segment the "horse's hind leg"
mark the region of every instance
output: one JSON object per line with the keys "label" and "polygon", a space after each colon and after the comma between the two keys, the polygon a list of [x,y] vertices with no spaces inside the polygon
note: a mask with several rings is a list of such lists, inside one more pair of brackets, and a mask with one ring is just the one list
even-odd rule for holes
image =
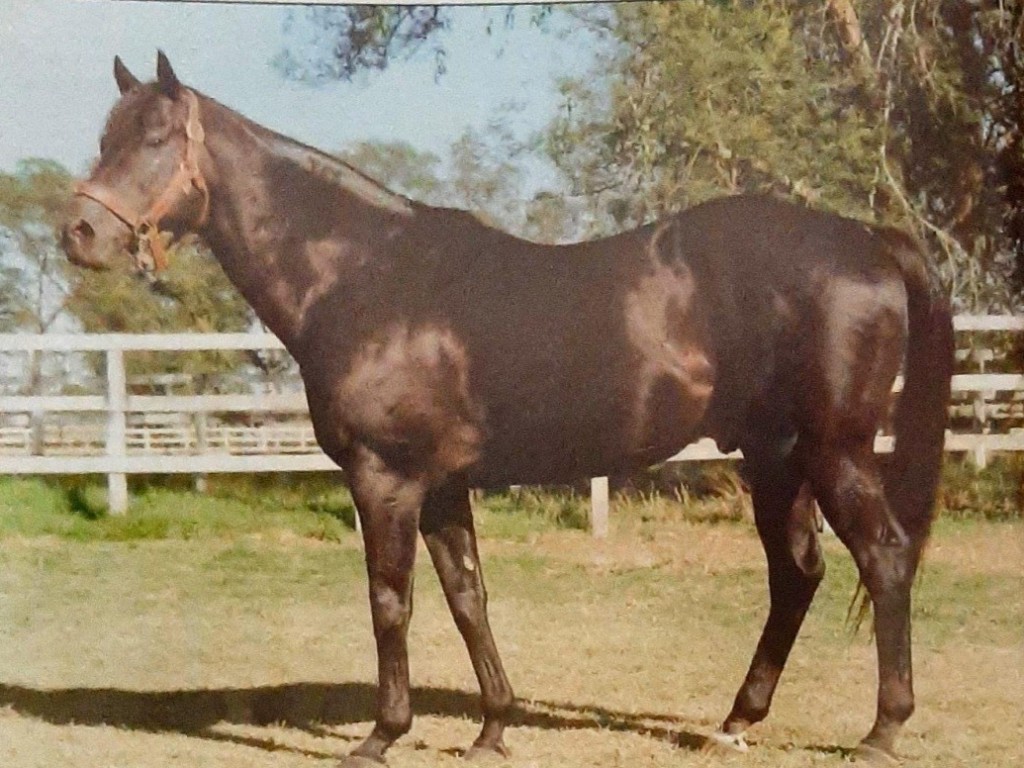
{"label": "horse's hind leg", "polygon": [[878,693],[876,721],[858,749],[859,755],[884,762],[891,761],[897,733],[914,710],[911,659],[910,593],[919,555],[919,545],[910,540],[890,510],[873,450],[873,436],[867,436],[859,440],[824,446],[816,452],[811,474],[815,492],[827,520],[853,555],[862,581],[872,601],[878,661]]}
{"label": "horse's hind leg", "polygon": [[482,731],[467,754],[469,758],[496,753],[507,757],[509,753],[503,742],[503,734],[513,703],[513,693],[504,671],[489,625],[486,608],[487,598],[481,570],[467,487],[464,481],[453,479],[442,487],[430,492],[423,505],[420,528],[438,574],[452,615],[465,642],[481,688],[484,721]]}
{"label": "horse's hind leg", "polygon": [[720,732],[710,742],[745,750],[743,735],[749,726],[765,718],[782,671],[816,590],[824,574],[825,566],[817,536],[817,524],[813,499],[806,484],[802,484],[798,470],[791,466],[793,456],[778,462],[757,462],[749,446],[743,450],[748,457],[747,476],[752,492],[757,529],[766,553],[770,596],[770,611],[748,672]]}
{"label": "horse's hind leg", "polygon": [[410,703],[407,633],[412,612],[413,570],[418,522],[425,486],[423,482],[393,470],[374,454],[366,451],[348,466],[350,481],[361,523],[365,545],[372,619],[378,657],[377,713],[374,729],[364,742],[341,762],[346,768],[383,763],[383,755],[395,740],[410,729],[412,717]]}

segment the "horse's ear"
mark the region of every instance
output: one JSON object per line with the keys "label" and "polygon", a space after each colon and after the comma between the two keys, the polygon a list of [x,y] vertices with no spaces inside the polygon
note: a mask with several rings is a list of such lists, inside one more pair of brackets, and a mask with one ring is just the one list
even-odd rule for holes
{"label": "horse's ear", "polygon": [[122,95],[140,85],[140,81],[127,68],[122,61],[119,56],[115,56],[114,63],[114,75],[119,91]]}
{"label": "horse's ear", "polygon": [[157,82],[162,92],[167,96],[172,99],[177,97],[181,89],[181,85],[167,57],[162,50],[159,50],[157,60]]}

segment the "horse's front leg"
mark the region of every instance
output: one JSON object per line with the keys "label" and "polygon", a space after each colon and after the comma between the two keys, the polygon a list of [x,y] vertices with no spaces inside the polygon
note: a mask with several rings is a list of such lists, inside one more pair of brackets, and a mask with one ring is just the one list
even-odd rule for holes
{"label": "horse's front leg", "polygon": [[424,501],[420,527],[442,585],[452,615],[465,642],[481,688],[484,722],[480,735],[466,754],[466,758],[484,758],[495,755],[508,757],[509,753],[503,741],[503,733],[513,707],[514,697],[491,632],[487,614],[487,596],[483,580],[467,485],[463,478],[453,478],[445,484],[432,490]]}
{"label": "horse's front leg", "polygon": [[383,763],[385,752],[395,740],[408,731],[411,725],[410,690],[407,643],[407,632],[412,612],[413,571],[420,511],[427,484],[420,478],[410,477],[390,467],[376,454],[364,449],[348,467],[351,487],[362,526],[369,583],[369,595],[378,656],[378,694],[375,726],[368,738],[341,763],[346,768]]}

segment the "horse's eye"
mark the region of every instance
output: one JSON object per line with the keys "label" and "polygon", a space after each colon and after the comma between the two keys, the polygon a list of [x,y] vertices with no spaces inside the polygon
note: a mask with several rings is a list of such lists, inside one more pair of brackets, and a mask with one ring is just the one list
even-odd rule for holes
{"label": "horse's eye", "polygon": [[157,147],[162,145],[167,142],[168,136],[165,134],[150,135],[145,139],[145,144],[150,147]]}

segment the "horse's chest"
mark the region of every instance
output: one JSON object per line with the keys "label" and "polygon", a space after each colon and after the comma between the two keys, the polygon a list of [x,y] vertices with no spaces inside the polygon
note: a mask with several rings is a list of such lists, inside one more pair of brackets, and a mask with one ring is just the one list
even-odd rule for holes
{"label": "horse's chest", "polygon": [[355,441],[428,473],[450,473],[464,468],[477,459],[482,438],[480,410],[471,397],[468,376],[468,363],[464,347],[449,329],[430,326],[414,328],[401,323],[356,345],[346,364],[317,374],[314,384],[307,380],[311,408],[319,442],[339,442],[346,447]]}

